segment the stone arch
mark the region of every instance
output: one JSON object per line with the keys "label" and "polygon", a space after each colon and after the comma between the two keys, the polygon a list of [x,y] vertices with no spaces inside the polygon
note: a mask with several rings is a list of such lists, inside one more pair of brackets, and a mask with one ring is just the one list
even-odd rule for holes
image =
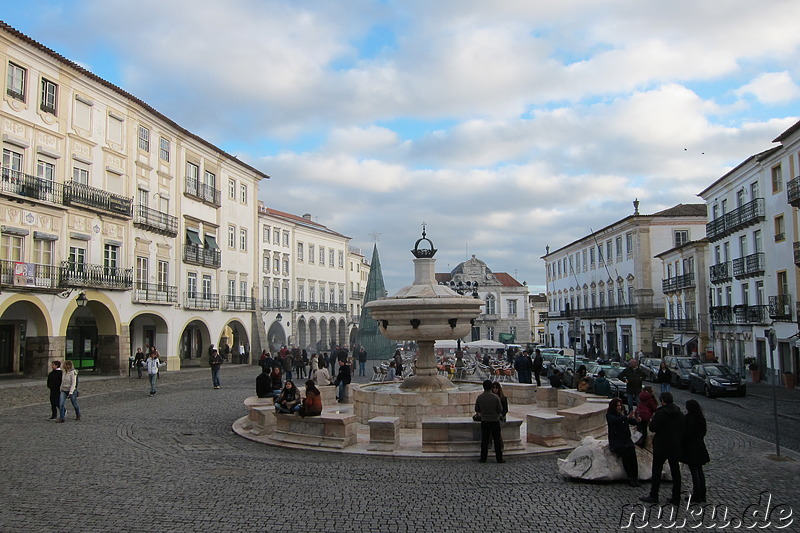
{"label": "stone arch", "polygon": [[319,337],[318,344],[316,347],[318,351],[322,351],[327,349],[328,339],[329,341],[328,330],[328,324],[325,318],[321,318],[318,323],[319,331]]}
{"label": "stone arch", "polygon": [[317,324],[315,319],[311,318],[309,321],[309,329],[308,346],[301,346],[304,348],[311,347],[313,351],[317,351],[316,346],[318,341],[317,328]]}
{"label": "stone arch", "polygon": [[273,354],[278,352],[282,346],[287,345],[287,341],[286,332],[281,322],[276,320],[271,324],[267,334],[268,342],[268,351]]}
{"label": "stone arch", "polygon": [[195,316],[187,320],[181,330],[176,353],[180,359],[182,366],[202,366],[204,362],[208,362],[208,349],[213,342],[209,326],[203,318]]}
{"label": "stone arch", "polygon": [[63,347],[59,339],[51,336],[52,323],[50,314],[38,297],[19,294],[14,294],[4,301],[0,309],[0,373],[12,373],[21,372],[31,376],[45,376],[49,370],[50,361],[61,358]]}
{"label": "stone arch", "polygon": [[138,348],[145,349],[145,346],[154,346],[158,349],[162,359],[166,360],[177,353],[178,346],[167,346],[170,339],[168,321],[161,313],[149,311],[141,311],[133,316],[129,324],[129,344],[128,348],[131,356],[135,354]]}
{"label": "stone arch", "polygon": [[244,357],[239,351],[250,345],[249,331],[243,322],[237,318],[233,318],[227,322],[220,333],[219,342],[218,346],[223,346],[227,343],[230,349],[230,354],[229,361],[238,363],[244,361]]}
{"label": "stone arch", "polygon": [[339,340],[339,336],[337,334],[337,324],[335,319],[331,318],[329,321],[329,334],[330,344],[332,348],[338,344],[345,344]]}
{"label": "stone arch", "polygon": [[[339,320],[338,334],[339,334],[338,340],[339,338],[339,344],[345,344],[346,340],[347,327],[346,322],[343,318]],[[348,344],[353,345],[352,341]]]}
{"label": "stone arch", "polygon": [[299,318],[297,325],[297,338],[296,342],[299,347],[305,348],[308,344],[308,338],[307,323],[304,318]]}
{"label": "stone arch", "polygon": [[77,370],[99,371],[105,374],[121,374],[128,365],[128,326],[123,329],[119,319],[119,313],[114,303],[107,294],[96,291],[82,291],[88,301],[83,307],[77,305],[76,298],[69,301],[63,316],[58,333],[65,338],[64,359],[72,361]]}

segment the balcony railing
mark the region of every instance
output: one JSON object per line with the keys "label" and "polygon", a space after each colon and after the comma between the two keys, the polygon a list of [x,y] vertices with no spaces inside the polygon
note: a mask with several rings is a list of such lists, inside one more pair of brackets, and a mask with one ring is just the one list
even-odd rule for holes
{"label": "balcony railing", "polygon": [[709,241],[714,242],[740,229],[744,228],[765,219],[765,206],[763,198],[757,198],[735,209],[713,220],[706,225],[706,234]]}
{"label": "balcony railing", "polygon": [[364,296],[364,292],[360,291],[351,291],[351,299],[360,301],[363,300]]}
{"label": "balcony railing", "polygon": [[176,286],[140,282],[136,282],[134,286],[133,295],[133,301],[137,303],[176,304],[178,299]]}
{"label": "balcony railing", "polygon": [[132,217],[132,207],[133,203],[132,199],[84,184],[73,181],[65,183],[64,190],[64,205],[77,205],[128,219]]}
{"label": "balcony railing", "polygon": [[714,324],[729,324],[733,323],[733,309],[729,306],[715,306],[710,309],[711,321]]}
{"label": "balcony railing", "polygon": [[268,298],[264,298],[262,301],[262,309],[267,310],[291,310],[293,306],[293,301],[289,300],[273,299]]}
{"label": "balcony railing", "polygon": [[133,268],[110,267],[102,265],[79,263],[72,263],[64,260],[61,264],[61,276],[60,285],[66,287],[85,287],[100,288],[112,290],[129,290],[133,288]]}
{"label": "balcony railing", "polygon": [[738,305],[733,307],[735,318],[735,322],[739,324],[763,324],[768,322],[768,311],[767,306],[763,305],[750,306],[748,305]]}
{"label": "balcony railing", "polygon": [[713,265],[709,268],[710,274],[710,279],[712,284],[720,283],[732,279],[732,274],[731,263],[728,261]]}
{"label": "balcony railing", "polygon": [[319,310],[319,306],[317,302],[309,302],[308,307],[309,310],[311,311],[315,311]]}
{"label": "balcony railing", "polygon": [[221,267],[221,252],[219,249],[207,248],[197,245],[188,244],[184,246],[184,252],[183,256],[184,262],[204,266],[216,268]]}
{"label": "balcony railing", "polygon": [[662,280],[662,291],[665,293],[681,290],[685,288],[691,288],[695,287],[694,277],[693,273],[689,273],[682,275],[673,277]]}
{"label": "balcony railing", "polygon": [[184,295],[184,308],[188,309],[209,310],[215,310],[219,308],[219,295],[217,294],[190,292],[186,292]]}
{"label": "balcony railing", "polygon": [[303,311],[308,310],[308,302],[306,301],[297,301],[297,310],[299,311]]}
{"label": "balcony railing", "polygon": [[328,311],[329,309],[329,304],[325,302],[321,302],[320,301],[318,310],[321,311]]}
{"label": "balcony railing", "polygon": [[64,185],[53,181],[26,174],[6,167],[2,167],[0,183],[0,192],[12,194],[49,203],[60,204],[64,204]]}
{"label": "balcony railing", "polygon": [[733,274],[737,279],[747,277],[758,275],[764,273],[765,266],[764,253],[760,252],[740,258],[734,259],[732,264],[733,268]]}
{"label": "balcony railing", "polygon": [[212,186],[200,182],[197,178],[191,177],[186,178],[185,194],[189,196],[216,207],[221,207],[221,192]]}
{"label": "balcony railing", "polygon": [[693,332],[697,331],[695,318],[683,318],[681,319],[667,319],[665,323],[665,327],[672,328],[676,331],[685,332]]}
{"label": "balcony railing", "polygon": [[222,300],[222,309],[229,311],[233,310],[246,311],[250,311],[255,310],[255,298],[241,296],[223,295]]}
{"label": "balcony railing", "polygon": [[794,256],[794,262],[796,266],[800,267],[800,242],[794,242],[793,244]]}
{"label": "balcony railing", "polygon": [[142,205],[137,205],[134,209],[134,225],[156,233],[173,237],[177,236],[178,230],[178,221],[177,217],[152,209]]}
{"label": "balcony railing", "polygon": [[769,315],[770,319],[785,321],[792,321],[792,307],[793,299],[791,294],[780,294],[782,295],[770,296],[768,301]]}
{"label": "balcony railing", "polygon": [[[582,318],[609,318],[627,316],[647,316],[651,315],[658,316],[663,316],[663,308],[648,305],[644,306],[633,304],[622,305],[599,307],[575,310],[571,310],[566,315],[564,310],[560,316],[574,316]],[[551,312],[550,317],[554,316]]]}
{"label": "balcony railing", "polygon": [[787,199],[789,204],[795,207],[800,208],[800,177],[797,177],[787,183]]}
{"label": "balcony railing", "polygon": [[0,262],[0,283],[6,288],[14,288],[22,290],[27,289],[58,289],[61,278],[61,271],[60,267],[50,265],[19,262],[4,260]]}

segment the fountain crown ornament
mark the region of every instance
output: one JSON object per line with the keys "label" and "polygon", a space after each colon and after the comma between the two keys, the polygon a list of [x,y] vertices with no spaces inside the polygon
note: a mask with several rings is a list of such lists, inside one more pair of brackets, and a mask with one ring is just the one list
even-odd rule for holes
{"label": "fountain crown ornament", "polygon": [[[426,237],[426,223],[423,222],[422,227],[422,237],[415,242],[415,246],[413,250],[411,250],[412,254],[417,258],[433,258],[437,250],[434,246],[431,240]],[[426,242],[431,246],[428,248],[420,248],[420,243]]]}

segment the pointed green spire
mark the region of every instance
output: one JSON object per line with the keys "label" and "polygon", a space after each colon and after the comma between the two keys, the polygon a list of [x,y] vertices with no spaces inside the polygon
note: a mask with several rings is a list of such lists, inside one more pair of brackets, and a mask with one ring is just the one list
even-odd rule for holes
{"label": "pointed green spire", "polygon": [[378,328],[377,322],[372,318],[369,310],[363,307],[369,302],[382,298],[387,295],[384,282],[377,247],[375,243],[370,267],[370,271],[365,292],[357,339],[367,352],[369,359],[387,359],[393,355],[396,348],[395,342],[382,336]]}

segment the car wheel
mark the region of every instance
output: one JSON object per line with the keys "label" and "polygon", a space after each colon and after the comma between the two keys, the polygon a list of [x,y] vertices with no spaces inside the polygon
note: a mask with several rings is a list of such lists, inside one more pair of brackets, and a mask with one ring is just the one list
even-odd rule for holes
{"label": "car wheel", "polygon": [[704,388],[704,391],[707,398],[712,399],[714,398],[714,396],[707,384]]}

